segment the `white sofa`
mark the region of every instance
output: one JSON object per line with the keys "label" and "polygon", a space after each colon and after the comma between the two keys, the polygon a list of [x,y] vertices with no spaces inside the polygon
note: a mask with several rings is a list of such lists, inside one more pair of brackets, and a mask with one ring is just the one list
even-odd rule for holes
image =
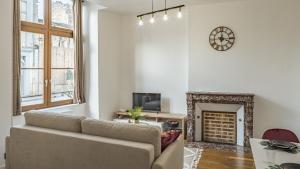
{"label": "white sofa", "polygon": [[6,163],[6,169],[183,169],[183,158],[184,145],[183,136],[180,136],[175,142],[170,145],[161,153],[161,146],[160,129],[152,126],[146,126],[94,120],[83,117],[71,116],[49,113],[36,113],[25,113],[25,117],[26,125],[18,127],[11,128],[10,135],[6,141],[6,152],[7,156]]}

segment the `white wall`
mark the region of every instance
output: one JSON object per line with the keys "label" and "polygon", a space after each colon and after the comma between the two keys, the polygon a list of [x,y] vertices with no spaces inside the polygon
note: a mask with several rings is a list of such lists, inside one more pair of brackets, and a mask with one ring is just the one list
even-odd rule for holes
{"label": "white wall", "polygon": [[[299,20],[300,16],[298,9],[300,1],[296,0],[252,0],[250,1],[238,1],[192,6],[188,7],[183,21],[171,20],[166,23],[160,20],[153,25],[146,24],[142,27],[138,27],[135,16],[122,16],[121,55],[121,71],[120,102],[121,108],[128,108],[131,104],[131,95],[132,91],[143,92],[161,92],[165,98],[164,109],[173,112],[185,113],[185,94],[186,90],[193,91],[249,92],[256,94],[254,122],[254,137],[260,137],[266,129],[277,127],[293,130],[300,137],[300,128],[299,121],[300,117],[299,106],[300,95],[298,91],[300,84],[299,74],[300,52],[300,36],[298,32],[300,24]],[[208,41],[209,33],[220,24],[232,28],[236,35],[236,44],[228,52],[218,52],[211,48]]]}
{"label": "white wall", "polygon": [[99,55],[99,50],[98,46],[99,44],[98,33],[99,29],[98,16],[98,10],[102,8],[102,7],[92,1],[88,1],[84,3],[83,12],[83,39],[84,43],[85,69],[85,95],[87,104],[86,105],[86,112],[88,116],[98,119],[99,117],[99,83],[98,79],[99,73],[98,59]]}
{"label": "white wall", "polygon": [[100,10],[99,13],[99,62],[98,60],[99,66],[99,94],[100,118],[109,120],[113,118],[113,113],[119,110],[119,101],[120,89],[119,91],[120,83],[120,57],[121,51],[120,53],[121,37],[121,19],[120,15],[105,11],[106,10]]}
{"label": "white wall", "polygon": [[166,22],[157,18],[162,18],[162,16],[157,17],[156,23],[152,25],[148,23],[148,18],[144,18],[145,22],[144,26],[140,27],[137,24],[137,18],[134,16],[126,16],[122,17],[121,60],[121,108],[127,109],[131,107],[132,92],[157,92],[162,94],[162,111],[176,113],[186,113],[185,91],[187,91],[188,71],[188,59],[187,18],[177,19],[175,13],[169,13],[172,17]]}
{"label": "white wall", "polygon": [[1,24],[0,29],[0,52],[1,50],[0,57],[0,113],[0,169],[4,165],[4,161],[3,156],[5,149],[5,137],[9,135],[9,129],[11,124],[12,102],[12,45],[12,14],[13,9],[12,0],[0,0],[0,20]]}
{"label": "white wall", "polygon": [[[300,41],[299,26],[300,13],[299,11],[300,1],[296,0],[254,0],[250,1],[225,3],[197,6],[191,7],[189,11],[189,41],[190,45],[189,70],[189,90],[194,91],[214,91],[237,92],[250,92],[256,94],[255,103],[254,128],[254,135],[260,138],[266,129],[277,127],[290,129],[296,132],[300,137],[300,107],[299,103],[300,99],[299,91],[300,81],[299,75],[300,69]],[[231,27],[235,33],[237,38],[236,43],[232,49],[226,52],[218,52],[209,47],[208,38],[211,30],[219,25],[223,25]]]}
{"label": "white wall", "polygon": [[84,22],[83,26],[84,30],[85,68],[86,81],[87,115],[93,118],[99,119],[99,118],[108,120],[112,119],[113,113],[119,109],[119,96],[120,62],[120,50],[121,18],[119,15],[105,11],[105,7],[98,4],[97,1],[92,0],[85,3],[83,12]]}

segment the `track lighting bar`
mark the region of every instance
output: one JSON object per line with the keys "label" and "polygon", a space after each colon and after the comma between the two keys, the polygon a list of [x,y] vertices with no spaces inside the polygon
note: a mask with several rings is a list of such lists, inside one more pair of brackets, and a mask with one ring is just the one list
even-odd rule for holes
{"label": "track lighting bar", "polygon": [[136,16],[139,18],[140,18],[147,15],[153,15],[153,14],[166,11],[179,8],[180,9],[186,6],[184,5],[178,5],[180,6],[176,6],[172,7],[159,10],[151,12],[138,15]]}

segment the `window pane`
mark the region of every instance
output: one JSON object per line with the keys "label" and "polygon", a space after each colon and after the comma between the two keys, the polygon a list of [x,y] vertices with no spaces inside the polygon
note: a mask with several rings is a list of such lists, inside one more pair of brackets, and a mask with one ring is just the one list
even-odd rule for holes
{"label": "window pane", "polygon": [[20,12],[21,20],[24,21],[36,23],[43,24],[44,22],[44,0],[20,0]]}
{"label": "window pane", "polygon": [[44,35],[42,34],[26,32],[21,32],[21,67],[24,68],[44,68]]}
{"label": "window pane", "polygon": [[52,52],[51,61],[52,65],[51,78],[52,76],[51,83],[51,102],[73,99],[74,93],[74,43],[72,38],[61,37],[57,36],[52,36],[52,49],[51,54]]}
{"label": "window pane", "polygon": [[51,97],[51,101],[54,102],[58,101],[67,100],[73,99],[74,93],[74,70],[72,69],[52,69],[51,73],[52,73]]}
{"label": "window pane", "polygon": [[44,74],[43,70],[23,69],[21,69],[21,104],[22,106],[26,106],[40,104],[44,103],[43,92],[43,72]]}
{"label": "window pane", "polygon": [[62,37],[58,36],[52,36],[52,52],[51,50],[52,56],[51,57],[52,68],[74,68],[74,42],[73,38]]}
{"label": "window pane", "polygon": [[25,32],[21,32],[21,84],[20,88],[21,88],[21,101],[22,106],[26,106],[31,105],[40,104],[44,103],[43,94],[44,96],[44,83],[43,85],[44,79],[44,35],[35,33]]}
{"label": "window pane", "polygon": [[65,28],[72,29],[73,29],[73,0],[52,0],[52,26]]}

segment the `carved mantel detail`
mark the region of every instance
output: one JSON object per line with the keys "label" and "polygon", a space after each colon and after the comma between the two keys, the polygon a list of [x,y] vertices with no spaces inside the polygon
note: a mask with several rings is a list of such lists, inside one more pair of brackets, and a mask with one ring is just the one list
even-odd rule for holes
{"label": "carved mantel detail", "polygon": [[244,121],[244,144],[245,148],[250,146],[250,142],[249,138],[253,138],[253,123],[254,101],[254,94],[242,93],[230,93],[208,92],[190,92],[188,93],[187,94],[187,111],[188,115],[187,126],[187,141],[190,142],[194,142],[195,140],[195,125],[196,103],[204,103],[225,104],[236,104],[243,105],[245,110]]}

